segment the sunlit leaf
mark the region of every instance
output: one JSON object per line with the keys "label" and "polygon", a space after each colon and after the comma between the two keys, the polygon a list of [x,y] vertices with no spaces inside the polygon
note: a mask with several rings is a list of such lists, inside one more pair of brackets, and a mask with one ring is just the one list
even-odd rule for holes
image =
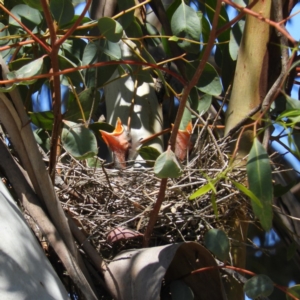
{"label": "sunlit leaf", "polygon": [[80,160],[95,156],[98,151],[97,146],[97,142],[94,134],[88,129],[83,126],[83,125],[68,121],[64,121],[64,126],[62,130],[61,139],[64,148],[68,152],[75,158]]}
{"label": "sunlit leaf", "polygon": [[265,275],[257,275],[248,280],[244,285],[243,289],[247,296],[252,299],[255,299],[260,296],[268,297],[272,294],[274,287],[273,283],[269,277]]}
{"label": "sunlit leaf", "polygon": [[[222,91],[222,87],[219,75],[215,69],[211,64],[207,63],[206,63],[202,76],[200,77],[196,87],[203,93],[215,96],[220,95]],[[186,64],[187,72],[189,79],[192,79],[198,65],[199,61],[197,61]]]}
{"label": "sunlit leaf", "polygon": [[232,182],[237,189],[239,190],[251,199],[258,207],[262,208],[263,206],[259,198],[250,190],[245,187],[245,186],[238,182],[232,180]]}
{"label": "sunlit leaf", "polygon": [[29,115],[33,124],[40,128],[47,130],[52,130],[54,120],[54,116],[52,111],[44,111],[46,112],[30,113],[29,114]]}
{"label": "sunlit leaf", "polygon": [[[13,79],[17,79],[26,78],[34,76],[41,74],[43,67],[43,57],[41,57],[25,65],[19,69],[18,70],[7,73],[7,78],[11,80]],[[34,83],[37,79],[31,79],[15,83],[17,84],[21,84],[25,85]]]}
{"label": "sunlit leaf", "polygon": [[212,95],[206,94],[205,94],[201,96],[201,97],[198,101],[197,111],[199,114],[201,116],[206,113],[209,109],[211,105],[212,101]]}
{"label": "sunlit leaf", "polygon": [[[299,299],[300,299],[300,284],[296,284],[298,285],[295,285],[291,287],[288,288],[287,291],[294,296]],[[286,295],[286,299],[289,300],[294,300],[293,298],[288,295]]]}
{"label": "sunlit leaf", "polygon": [[87,165],[88,167],[93,168],[101,168],[102,166],[102,164],[99,158],[95,157],[90,157],[86,159]]}
{"label": "sunlit leaf", "polygon": [[226,234],[223,230],[217,229],[210,229],[205,233],[204,240],[205,246],[216,256],[221,260],[224,261],[228,258],[230,245],[229,244],[229,240]]}
{"label": "sunlit leaf", "polygon": [[189,197],[189,200],[192,200],[196,198],[206,194],[212,190],[212,185],[209,183],[203,186],[195,192]]}
{"label": "sunlit leaf", "polygon": [[7,26],[6,26],[2,23],[0,23],[0,45],[2,46],[8,43],[9,43],[9,39],[7,37],[9,36],[9,32]]}
{"label": "sunlit leaf", "polygon": [[199,18],[195,10],[194,10],[183,2],[182,2],[176,10],[172,17],[171,21],[171,25],[172,31],[174,35],[180,38],[187,39],[185,40],[179,40],[178,45],[183,49],[188,52],[197,53],[200,51],[200,45],[187,40],[193,40],[199,43],[201,32],[201,23]]}
{"label": "sunlit leaf", "polygon": [[[11,12],[14,16],[30,29],[33,30],[35,26],[41,23],[42,21],[42,16],[40,12],[36,9],[30,7],[30,6],[22,4],[21,4],[14,6]],[[13,26],[20,27],[21,27],[10,15],[9,17],[9,24]]]}
{"label": "sunlit leaf", "polygon": [[237,60],[237,57],[239,49],[242,36],[244,28],[245,22],[244,20],[241,20],[235,24],[230,32],[229,52],[233,61]]}
{"label": "sunlit leaf", "polygon": [[182,171],[182,168],[176,157],[174,152],[172,150],[168,149],[158,157],[155,163],[154,168],[154,172],[157,177],[162,178],[177,178],[181,175]]}
{"label": "sunlit leaf", "polygon": [[257,138],[255,138],[248,158],[247,165],[247,171],[249,186],[249,188],[253,193],[260,201],[263,207],[260,207],[255,201],[251,200],[252,207],[255,215],[259,219],[262,226],[266,231],[270,230],[272,227],[272,219],[273,215],[272,206],[273,193],[272,176],[272,172],[269,157],[266,151]]}
{"label": "sunlit leaf", "polygon": [[107,40],[116,43],[122,38],[123,33],[123,29],[121,25],[116,21],[112,19],[107,17],[104,17],[98,20],[98,27],[101,35],[105,36]]}

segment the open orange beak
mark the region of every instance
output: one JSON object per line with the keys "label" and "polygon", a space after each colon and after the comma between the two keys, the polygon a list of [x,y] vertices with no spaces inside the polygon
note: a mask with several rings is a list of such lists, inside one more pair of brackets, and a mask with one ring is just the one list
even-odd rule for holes
{"label": "open orange beak", "polygon": [[115,130],[111,133],[101,130],[100,131],[102,137],[105,142],[114,154],[116,164],[123,168],[126,166],[126,162],[125,164],[127,154],[130,147],[130,143],[128,135],[124,128],[120,119],[118,117],[116,125]]}
{"label": "open orange beak", "polygon": [[[175,154],[177,158],[181,161],[182,161],[186,158],[187,152],[191,149],[192,145],[190,140],[192,132],[192,125],[191,120],[186,127],[185,130],[178,130],[175,147]],[[173,125],[172,123],[172,127],[173,129]]]}

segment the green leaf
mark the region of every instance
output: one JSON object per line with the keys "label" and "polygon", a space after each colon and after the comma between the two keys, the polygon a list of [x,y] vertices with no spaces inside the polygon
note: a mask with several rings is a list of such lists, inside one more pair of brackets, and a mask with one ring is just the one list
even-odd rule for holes
{"label": "green leaf", "polygon": [[99,158],[95,157],[91,157],[86,159],[87,163],[87,166],[91,168],[101,168],[102,166],[102,164]]}
{"label": "green leaf", "polygon": [[[178,43],[179,46],[187,52],[196,53],[200,52],[200,47],[199,43],[201,32],[201,23],[199,18],[195,10],[194,10],[183,2],[182,2],[176,10],[172,17],[171,22],[172,33],[179,38],[188,39],[186,40],[180,40]],[[187,40],[195,40],[198,43],[193,43]]]}
{"label": "green leaf", "polygon": [[8,63],[9,69],[9,70],[14,71],[12,70],[16,70],[20,68],[33,61],[33,59],[31,58],[19,58],[21,59],[17,59]]}
{"label": "green leaf", "polygon": [[65,24],[69,22],[73,19],[74,15],[74,8],[71,1],[69,0],[51,0],[50,3],[50,9],[52,14],[54,18],[57,22],[60,28],[63,24]]}
{"label": "green leaf", "polygon": [[241,20],[235,24],[230,32],[229,52],[233,61],[236,61],[237,59],[238,52],[240,47],[241,40],[244,28],[245,22],[244,20]]}
{"label": "green leaf", "polygon": [[25,4],[26,3],[29,6],[35,9],[42,11],[43,9],[42,5],[41,4],[41,0],[23,0]]}
{"label": "green leaf", "polygon": [[96,156],[98,151],[97,146],[97,142],[95,136],[89,129],[84,127],[83,125],[68,121],[64,121],[64,126],[62,130],[61,138],[64,149],[71,155],[75,158],[79,160],[85,159]]}
{"label": "green leaf", "polygon": [[[32,8],[27,5],[21,4],[14,6],[12,10],[11,11],[12,14],[26,26],[31,30],[32,30],[38,25],[42,22],[42,16],[40,12],[36,9]],[[9,24],[13,26],[20,27],[21,27],[10,15],[9,17]]]}
{"label": "green leaf", "polygon": [[226,234],[223,230],[217,229],[210,229],[205,233],[204,240],[205,246],[216,256],[221,260],[224,261],[228,258],[230,245],[229,244],[229,240]]}
{"label": "green leaf", "polygon": [[[287,291],[297,298],[300,299],[300,285],[298,284],[296,285],[295,285],[291,287],[288,288]],[[293,298],[288,295],[286,295],[286,299],[288,300],[292,300]]]}
{"label": "green leaf", "polygon": [[161,153],[156,149],[150,146],[144,146],[140,148],[137,151],[141,157],[145,160],[148,165],[152,167],[154,166],[154,163]]}
{"label": "green leaf", "polygon": [[[120,46],[116,43],[112,43],[106,40],[102,40],[104,41],[100,41],[100,45],[97,43],[91,42],[87,44],[84,50],[82,61],[82,64],[85,65],[92,64],[98,62],[106,62],[111,60],[117,60],[121,58],[121,51]],[[100,68],[95,68],[89,69],[85,71],[85,75],[86,83],[88,87],[95,86],[100,87],[104,85],[111,77],[115,71],[119,67],[116,65],[107,65],[109,66],[104,66]],[[98,82],[94,81],[96,76],[97,81]]]}
{"label": "green leaf", "polygon": [[95,134],[99,135],[99,130],[103,130],[110,133],[114,131],[115,127],[107,123],[103,122],[96,122],[92,124],[89,124],[89,129],[91,129]]}
{"label": "green leaf", "polygon": [[31,112],[29,113],[29,117],[30,117],[33,124],[40,128],[47,130],[52,130],[54,121],[54,116],[52,111],[46,111],[44,112],[33,113]]}
{"label": "green leaf", "polygon": [[[196,86],[203,93],[211,95],[216,96],[220,95],[222,91],[222,87],[219,75],[212,65],[208,63],[206,63],[204,70]],[[199,61],[195,61],[187,64],[186,64],[188,79],[192,79],[193,76],[199,63]]]}
{"label": "green leaf", "polygon": [[[79,104],[78,102],[74,95],[72,95],[72,97],[68,102],[68,108],[64,118],[68,120],[76,122],[79,120],[84,120],[82,119],[88,120],[89,116],[93,114],[97,108],[100,102],[100,95],[98,91],[95,92],[95,88],[91,87],[93,88],[86,89],[79,94],[78,96]],[[93,111],[90,110],[93,108]],[[93,100],[94,98],[94,102],[93,104]]]}
{"label": "green leaf", "polygon": [[10,35],[6,25],[2,24],[4,23],[0,23],[0,46],[1,46],[5,45],[9,43],[9,39],[7,37]]}
{"label": "green leaf", "polygon": [[168,149],[158,157],[155,163],[154,168],[154,172],[157,177],[162,178],[178,178],[182,173],[182,168],[175,155],[173,151],[169,149]]}
{"label": "green leaf", "polygon": [[116,21],[112,19],[107,17],[104,17],[98,20],[98,25],[100,32],[100,34],[106,37],[106,39],[114,43],[115,43],[119,42],[122,37],[123,33],[123,27]]}
{"label": "green leaf", "polygon": [[50,149],[50,137],[49,133],[44,130],[44,129],[39,128],[39,129],[33,131],[34,136],[38,144],[43,148],[45,152],[48,152]]}
{"label": "green leaf", "polygon": [[[132,11],[128,12],[120,17],[118,21],[119,21],[123,28],[125,29],[133,22],[134,18],[134,10],[130,10]],[[120,11],[124,11],[131,8],[135,6],[136,4],[134,0],[121,0],[123,1],[118,1],[118,7]]]}
{"label": "green leaf", "polygon": [[258,218],[263,228],[267,231],[272,228],[272,219],[273,215],[272,206],[273,193],[272,176],[272,172],[268,155],[266,151],[257,138],[255,138],[251,149],[249,155],[247,163],[247,171],[249,186],[249,188],[256,196],[260,200],[263,207],[261,208],[255,201],[251,200],[251,202],[254,213]]}
{"label": "green leaf", "polygon": [[253,277],[246,282],[243,288],[247,296],[252,299],[255,299],[260,296],[267,297],[271,295],[273,291],[274,287],[273,283],[269,277],[261,274]]}
{"label": "green leaf", "polygon": [[[25,65],[19,69],[18,70],[7,73],[7,78],[11,80],[14,79],[29,78],[27,77],[35,76],[41,74],[43,67],[43,57],[41,57]],[[37,79],[33,79],[29,80],[27,80],[20,82],[15,83],[25,85],[31,84],[37,81]]]}
{"label": "green leaf", "polygon": [[232,180],[232,182],[238,190],[239,190],[251,199],[254,203],[261,208],[263,208],[263,206],[260,200],[252,191],[248,189],[243,185],[237,182]]}
{"label": "green leaf", "polygon": [[189,200],[194,200],[194,199],[199,197],[205,194],[206,194],[212,190],[212,185],[209,183],[203,186],[195,192],[189,197]]}
{"label": "green leaf", "polygon": [[[79,88],[82,84],[84,81],[84,79],[80,71],[76,71],[69,73],[65,76],[69,77],[73,85]],[[64,56],[60,55],[58,55],[59,66],[61,70],[62,70],[73,68],[78,66]]]}
{"label": "green leaf", "polygon": [[[191,117],[191,112],[189,111],[187,107],[185,107],[183,115],[181,120],[179,129],[182,130],[186,130],[186,127],[191,120],[192,116]],[[187,102],[186,106],[190,107],[189,106],[189,103]]]}
{"label": "green leaf", "polygon": [[207,94],[203,94],[199,100],[198,99],[198,104],[197,109],[196,109],[200,116],[201,116],[206,113],[209,109],[211,105],[212,101],[212,95]]}

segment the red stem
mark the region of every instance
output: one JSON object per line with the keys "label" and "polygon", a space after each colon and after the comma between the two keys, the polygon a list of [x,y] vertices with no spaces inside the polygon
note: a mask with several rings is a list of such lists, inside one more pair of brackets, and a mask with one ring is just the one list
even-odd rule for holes
{"label": "red stem", "polygon": [[55,22],[52,17],[49,7],[49,4],[47,0],[41,0],[42,7],[49,30],[51,42],[52,50],[49,54],[51,61],[53,77],[50,80],[52,92],[52,103],[53,107],[54,121],[52,130],[50,150],[49,165],[49,172],[52,182],[54,182],[55,176],[55,172],[56,162],[59,144],[59,139],[61,131],[62,118],[61,109],[61,100],[60,79],[59,75],[55,75],[59,72],[59,62],[58,57],[59,45],[56,45],[57,36],[56,33]]}
{"label": "red stem", "polygon": [[101,62],[93,64],[82,66],[66,69],[62,71],[54,72],[50,72],[46,74],[42,74],[34,76],[21,78],[18,78],[10,80],[0,80],[0,84],[11,84],[28,80],[44,78],[48,78],[53,76],[57,76],[64,75],[80,70],[82,70],[97,67],[102,67],[108,65],[125,64],[134,65],[138,65],[147,66],[151,68],[158,69],[167,73],[171,75],[178,80],[184,85],[188,84],[187,83],[181,76],[174,72],[166,68],[149,63],[131,60],[118,60],[120,61],[115,61]]}
{"label": "red stem", "polygon": [[51,50],[51,48],[40,39],[29,29],[19,20],[8,10],[6,9],[4,5],[0,4],[0,8],[10,16],[32,37],[32,39],[35,41],[43,47],[48,54]]}
{"label": "red stem", "polygon": [[243,7],[235,3],[230,0],[224,0],[225,3],[233,7],[246,13],[247,14],[252,16],[264,22],[265,22],[274,27],[285,36],[286,36],[287,39],[291,41],[294,46],[297,43],[293,37],[291,36],[290,35],[285,28],[281,27],[280,24],[273,21],[267,18],[262,17],[259,13],[257,13],[246,7]]}
{"label": "red stem", "polygon": [[[176,139],[180,124],[186,104],[189,94],[191,90],[197,83],[199,79],[203,72],[205,65],[209,58],[212,49],[214,45],[217,24],[222,4],[222,0],[218,0],[217,3],[213,20],[211,33],[207,44],[201,61],[197,68],[193,77],[190,82],[186,84],[183,93],[178,110],[174,124],[169,142],[169,148],[174,152]],[[144,235],[143,243],[143,247],[149,246],[149,240],[158,216],[162,203],[164,199],[167,185],[167,177],[161,180],[159,193],[155,204],[150,216],[149,222]]]}
{"label": "red stem", "polygon": [[66,33],[64,36],[57,40],[56,39],[55,46],[59,46],[75,31],[82,20],[83,19],[91,4],[92,0],[87,0],[86,5],[84,9],[79,17],[73,25]]}

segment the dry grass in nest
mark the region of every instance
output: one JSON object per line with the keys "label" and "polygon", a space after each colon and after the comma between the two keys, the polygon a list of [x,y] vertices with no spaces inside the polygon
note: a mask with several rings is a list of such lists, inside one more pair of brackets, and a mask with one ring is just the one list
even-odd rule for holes
{"label": "dry grass in nest", "polygon": [[[130,167],[124,170],[97,168],[88,168],[81,162],[72,160],[66,165],[59,164],[61,178],[65,180],[57,189],[57,193],[65,210],[76,220],[77,224],[96,248],[105,258],[109,259],[120,251],[129,248],[140,248],[142,244],[141,236],[136,238],[111,244],[107,241],[107,234],[116,228],[124,227],[141,233],[145,231],[149,218],[150,213],[156,200],[161,180],[155,176],[152,168],[138,168]],[[156,223],[152,237],[151,245],[160,245],[170,243],[188,241],[196,241],[201,242],[205,231],[211,227],[226,228],[227,221],[234,216],[237,209],[246,208],[248,212],[248,199],[234,188],[229,180],[222,179],[216,186],[217,191],[216,199],[218,218],[214,212],[210,192],[193,201],[189,200],[189,196],[195,191],[208,182],[207,178],[213,179],[228,167],[229,160],[226,154],[227,141],[217,143],[208,136],[203,147],[197,143],[196,154],[185,164],[182,177],[174,179],[169,179],[165,198]],[[247,174],[243,169],[239,171],[231,171],[227,174],[231,179],[241,182]]]}

